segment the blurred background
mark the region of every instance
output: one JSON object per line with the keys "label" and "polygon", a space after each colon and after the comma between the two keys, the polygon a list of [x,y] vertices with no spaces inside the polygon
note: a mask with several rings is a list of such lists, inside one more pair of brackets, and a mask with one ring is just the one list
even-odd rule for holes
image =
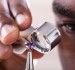
{"label": "blurred background", "polygon": [[[54,24],[55,24],[55,20],[53,11],[52,10],[52,4],[53,0],[27,0],[30,10],[32,14],[33,22],[32,21],[32,26],[36,27],[35,28],[39,26],[44,22],[46,22],[46,21],[51,23]],[[38,59],[34,60],[34,66],[35,64],[34,69],[37,70],[62,70],[62,68],[59,56],[58,51],[58,47],[55,47],[53,50],[48,53],[47,53],[41,58],[37,60]]]}

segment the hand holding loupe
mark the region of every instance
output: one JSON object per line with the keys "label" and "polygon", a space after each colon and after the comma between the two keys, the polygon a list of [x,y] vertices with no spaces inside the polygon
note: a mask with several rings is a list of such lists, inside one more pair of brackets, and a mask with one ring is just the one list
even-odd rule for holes
{"label": "hand holding loupe", "polygon": [[24,32],[24,35],[27,35],[27,38],[26,39],[22,38],[23,42],[24,40],[23,46],[19,48],[14,50],[14,51],[16,54],[20,54],[26,51],[26,50],[30,50],[28,52],[27,58],[26,69],[24,70],[34,70],[33,64],[32,53],[32,49],[33,49],[41,53],[43,53],[48,52],[56,46],[60,41],[60,33],[57,28],[53,25],[47,22],[46,22],[39,27],[35,29],[32,27],[31,27],[26,30],[20,33],[23,35]]}

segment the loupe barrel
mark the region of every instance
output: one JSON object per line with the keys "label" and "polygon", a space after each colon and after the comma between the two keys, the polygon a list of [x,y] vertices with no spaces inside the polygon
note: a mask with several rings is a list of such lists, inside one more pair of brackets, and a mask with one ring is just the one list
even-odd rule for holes
{"label": "loupe barrel", "polygon": [[37,31],[43,34],[47,39],[50,43],[50,49],[49,47],[50,50],[54,48],[60,41],[60,36],[61,36],[59,31],[56,26],[55,26],[52,24],[48,22],[46,22],[38,28]]}

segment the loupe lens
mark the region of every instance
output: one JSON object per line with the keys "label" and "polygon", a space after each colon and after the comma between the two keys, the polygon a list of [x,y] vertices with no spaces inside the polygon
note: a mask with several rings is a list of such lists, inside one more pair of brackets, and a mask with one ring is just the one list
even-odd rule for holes
{"label": "loupe lens", "polygon": [[37,50],[42,53],[43,52],[47,52],[51,49],[49,40],[43,35],[41,33],[37,32],[33,32],[31,35],[31,40],[36,47],[33,48],[36,50]]}

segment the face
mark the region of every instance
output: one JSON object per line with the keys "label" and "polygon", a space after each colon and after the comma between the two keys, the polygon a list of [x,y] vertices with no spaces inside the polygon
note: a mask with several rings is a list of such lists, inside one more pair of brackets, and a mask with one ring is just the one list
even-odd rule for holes
{"label": "face", "polygon": [[61,38],[62,40],[61,39],[62,45],[63,45],[67,47],[71,47],[70,50],[72,48],[73,49],[75,45],[75,0],[54,0],[53,5],[53,10],[55,14],[57,25],[58,28],[61,34]]}

